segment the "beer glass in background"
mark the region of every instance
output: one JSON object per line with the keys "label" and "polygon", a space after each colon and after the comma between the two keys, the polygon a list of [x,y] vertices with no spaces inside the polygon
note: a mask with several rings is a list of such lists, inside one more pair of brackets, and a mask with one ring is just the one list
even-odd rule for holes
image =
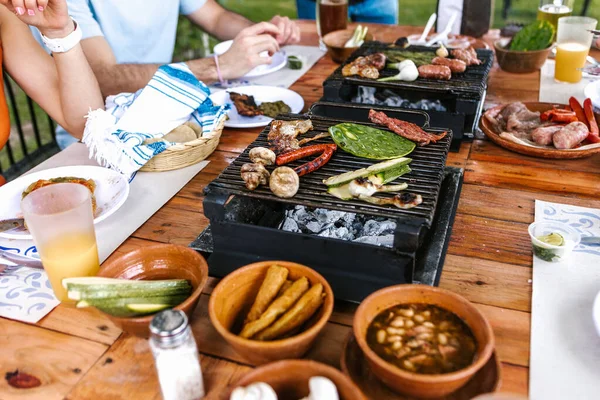
{"label": "beer glass in background", "polygon": [[68,301],[66,290],[62,286],[62,278],[74,277],[95,276],[99,269],[99,259],[93,221],[93,215],[90,191],[83,185],[72,183],[61,183],[43,187],[32,192],[22,200],[21,207],[27,227],[31,233],[54,292],[59,301]]}
{"label": "beer glass in background", "polygon": [[574,0],[540,0],[540,5],[538,9],[537,18],[539,20],[544,20],[550,22],[557,30],[558,19],[562,17],[569,16],[572,14]]}
{"label": "beer glass in background", "polygon": [[320,45],[323,50],[327,50],[322,40],[324,36],[333,31],[346,29],[348,22],[348,0],[316,0],[316,18],[317,30],[320,40]]}
{"label": "beer glass in background", "polygon": [[582,71],[578,70],[585,66],[586,60],[593,38],[593,34],[589,31],[595,29],[597,24],[597,20],[587,17],[563,17],[558,20],[558,27],[556,40],[557,48],[555,71],[555,80],[568,83],[576,83],[580,81],[582,77]]}

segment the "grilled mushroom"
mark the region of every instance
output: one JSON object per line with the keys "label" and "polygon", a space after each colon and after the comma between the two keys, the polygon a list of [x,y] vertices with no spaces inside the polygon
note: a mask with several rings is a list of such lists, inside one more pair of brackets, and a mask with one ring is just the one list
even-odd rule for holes
{"label": "grilled mushroom", "polygon": [[297,192],[299,188],[299,176],[292,168],[286,167],[278,167],[272,172],[270,180],[270,189],[277,197],[288,198],[293,197]]}
{"label": "grilled mushroom", "polygon": [[260,185],[267,185],[269,178],[269,173],[263,165],[259,163],[245,163],[241,168],[241,176],[249,190],[254,190]]}
{"label": "grilled mushroom", "polygon": [[251,149],[249,153],[250,158],[253,163],[257,163],[265,165],[272,165],[275,163],[276,157],[275,153],[271,150],[267,148],[263,147],[256,147]]}

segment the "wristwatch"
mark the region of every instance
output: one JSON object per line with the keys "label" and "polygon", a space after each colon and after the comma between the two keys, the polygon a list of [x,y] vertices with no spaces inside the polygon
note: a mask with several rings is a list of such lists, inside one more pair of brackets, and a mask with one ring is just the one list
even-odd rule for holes
{"label": "wristwatch", "polygon": [[42,40],[46,47],[53,53],[62,53],[66,52],[70,50],[78,44],[82,38],[82,32],[78,25],[76,21],[71,17],[74,24],[74,30],[70,34],[63,38],[49,38],[42,34],[41,33]]}

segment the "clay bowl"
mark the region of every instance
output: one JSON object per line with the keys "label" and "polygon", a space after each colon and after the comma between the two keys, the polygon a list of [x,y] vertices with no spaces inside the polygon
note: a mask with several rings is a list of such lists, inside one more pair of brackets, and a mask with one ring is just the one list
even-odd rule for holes
{"label": "clay bowl", "polygon": [[[353,330],[356,340],[373,372],[382,382],[396,392],[420,398],[432,398],[444,396],[453,392],[468,382],[489,360],[494,350],[495,342],[491,326],[487,320],[472,303],[457,294],[439,288],[422,285],[397,285],[380,290],[367,297],[358,308],[355,314],[353,325]],[[469,326],[475,337],[478,345],[475,360],[471,365],[461,370],[446,374],[428,375],[409,372],[396,367],[380,358],[368,345],[366,339],[367,330],[373,319],[382,311],[396,305],[409,303],[423,303],[436,305],[454,313],[458,316]]]}
{"label": "clay bowl", "polygon": [[318,362],[307,360],[284,360],[265,365],[255,369],[244,376],[237,382],[229,387],[227,394],[223,399],[229,399],[231,393],[236,387],[247,386],[253,383],[263,382],[269,384],[277,394],[279,399],[302,399],[309,395],[309,378],[316,376],[321,376],[330,379],[335,385],[338,391],[340,400],[367,400],[359,388],[345,375],[338,370],[330,366]]}
{"label": "clay bowl", "polygon": [[[187,279],[193,287],[193,293],[182,303],[173,309],[184,311],[190,320],[200,298],[201,293],[208,279],[208,266],[204,258],[194,250],[183,246],[168,244],[161,244],[150,246],[145,246],[104,263],[97,276],[138,280]],[[139,337],[149,337],[149,325],[153,315],[140,317],[122,318],[108,315],[112,322],[124,331]]]}
{"label": "clay bowl", "polygon": [[[354,29],[348,29],[344,30],[332,31],[323,37],[323,41],[328,49],[328,53],[334,62],[341,63],[348,59],[354,51],[358,49],[358,47],[350,47],[348,48],[344,47],[345,43],[354,35]],[[367,32],[364,41],[371,41],[375,39],[370,32]]]}
{"label": "clay bowl", "polygon": [[[209,314],[212,324],[219,333],[233,348],[236,352],[253,365],[260,365],[284,359],[301,358],[309,349],[319,333],[324,327],[332,313],[334,300],[332,289],[324,278],[314,270],[300,264],[282,261],[266,261],[251,264],[238,269],[221,280],[212,292],[209,303]],[[300,333],[285,339],[269,341],[260,341],[242,338],[236,335],[241,328],[242,322],[255,299],[269,267],[275,263],[289,270],[288,279],[295,280],[305,275],[312,285],[319,283],[323,285],[326,296],[322,305],[315,315],[310,320]]]}
{"label": "clay bowl", "polygon": [[528,73],[540,70],[548,57],[552,48],[551,46],[543,50],[531,51],[514,51],[504,48],[509,44],[509,39],[501,39],[494,42],[496,57],[502,70],[513,73]]}

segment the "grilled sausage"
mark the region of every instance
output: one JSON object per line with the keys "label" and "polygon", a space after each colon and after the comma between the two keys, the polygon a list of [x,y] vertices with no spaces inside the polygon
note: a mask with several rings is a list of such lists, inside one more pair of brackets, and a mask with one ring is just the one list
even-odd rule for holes
{"label": "grilled sausage", "polygon": [[465,62],[461,60],[457,59],[451,59],[439,57],[435,57],[432,61],[432,65],[444,65],[450,68],[452,73],[460,73],[465,72],[467,66]]}
{"label": "grilled sausage", "polygon": [[279,155],[276,159],[276,164],[280,166],[280,165],[284,165],[297,160],[316,154],[323,153],[332,144],[322,144],[316,145],[306,146],[296,150]]}
{"label": "grilled sausage", "polygon": [[432,79],[447,80],[451,79],[451,71],[449,67],[442,65],[423,65],[418,67],[419,75],[420,78]]}
{"label": "grilled sausage", "polygon": [[327,163],[330,159],[337,148],[337,145],[333,144],[331,145],[327,145],[328,147],[321,155],[314,160],[293,169],[297,172],[298,176],[302,176],[306,174],[310,173],[318,169]]}
{"label": "grilled sausage", "polygon": [[584,123],[580,122],[572,122],[554,134],[552,138],[554,146],[558,149],[571,149],[573,148],[587,138],[589,131],[587,127]]}
{"label": "grilled sausage", "polygon": [[565,127],[561,125],[551,125],[549,126],[542,126],[537,128],[533,130],[531,134],[532,140],[536,143],[540,145],[545,145],[543,146],[549,145],[553,143],[552,139],[554,134]]}

